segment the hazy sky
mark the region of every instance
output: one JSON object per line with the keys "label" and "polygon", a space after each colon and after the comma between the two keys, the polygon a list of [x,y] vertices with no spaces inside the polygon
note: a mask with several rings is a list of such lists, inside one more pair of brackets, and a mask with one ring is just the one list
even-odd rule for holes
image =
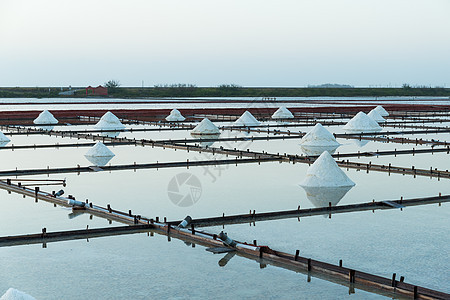
{"label": "hazy sky", "polygon": [[110,79],[117,79],[125,86],[152,86],[156,84],[189,83],[199,86],[214,86],[225,83],[233,83],[245,86],[305,86],[310,84],[333,83],[349,84],[357,86],[409,84],[413,85],[450,86],[450,0],[279,0],[275,1],[233,0],[130,0],[126,1],[104,0],[0,0],[0,86],[80,86],[101,84]]}

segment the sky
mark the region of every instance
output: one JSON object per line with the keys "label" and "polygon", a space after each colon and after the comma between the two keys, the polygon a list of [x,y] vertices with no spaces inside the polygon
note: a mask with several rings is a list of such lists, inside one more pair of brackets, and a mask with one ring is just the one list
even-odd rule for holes
{"label": "sky", "polygon": [[444,0],[269,0],[265,1],[243,0],[131,0],[125,1],[107,0],[0,0],[0,86],[82,86],[102,84],[111,79],[118,80],[124,86],[148,86],[183,83],[201,86],[216,86],[222,84],[237,84],[243,86],[298,87],[327,83],[349,84],[355,86],[399,86],[403,84],[450,87],[450,0]]}

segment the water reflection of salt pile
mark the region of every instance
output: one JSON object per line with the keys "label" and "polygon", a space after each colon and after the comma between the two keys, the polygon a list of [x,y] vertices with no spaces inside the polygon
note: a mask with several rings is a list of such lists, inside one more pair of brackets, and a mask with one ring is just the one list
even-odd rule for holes
{"label": "water reflection of salt pile", "polygon": [[97,166],[105,166],[115,155],[112,151],[107,148],[102,142],[97,142],[85,155],[86,159],[90,161],[92,163]]}
{"label": "water reflection of salt pile", "polygon": [[204,140],[208,140],[206,141],[201,141],[199,144],[200,146],[205,148],[208,147],[212,146],[216,141],[214,141],[220,137],[220,133],[218,134],[211,134],[207,135],[191,133],[191,136],[196,139]]}
{"label": "water reflection of salt pile", "polygon": [[9,143],[10,141],[10,139],[3,134],[4,133],[0,131],[0,147],[2,147]]}
{"label": "water reflection of salt pile", "polygon": [[384,117],[389,116],[389,114],[382,106],[378,106],[373,110],[376,110],[380,115]]}
{"label": "water reflection of salt pile", "polygon": [[36,300],[35,298],[23,292],[13,288],[9,288],[6,292],[5,294],[0,297],[0,300]]}
{"label": "water reflection of salt pile", "polygon": [[175,109],[173,109],[170,113],[165,119],[170,122],[175,122],[184,121],[185,119],[184,115],[183,117],[179,110]]}
{"label": "water reflection of salt pile", "polygon": [[116,130],[121,130],[125,128],[125,127],[116,116],[112,113],[108,111],[108,112],[103,115],[99,121],[94,127],[95,129],[108,131],[101,134],[102,135],[110,137],[116,137],[121,133],[118,131],[113,131]]}
{"label": "water reflection of salt pile", "polygon": [[301,148],[304,153],[309,156],[316,156],[321,154],[325,151],[327,151],[332,154],[333,154],[340,145],[332,134],[319,123],[317,123],[300,141]]}
{"label": "water reflection of salt pile", "polygon": [[327,207],[331,203],[332,206],[336,206],[339,202],[353,186],[333,187],[316,187],[302,186],[306,193],[307,197],[310,201],[315,207]]}
{"label": "water reflection of salt pile", "polygon": [[362,140],[357,139],[353,139],[352,142],[357,146],[360,148],[361,148],[368,144],[370,140],[360,139]]}
{"label": "water reflection of salt pile", "polygon": [[305,179],[299,185],[306,191],[308,199],[316,206],[328,206],[330,201],[332,205],[336,205],[355,184],[339,167],[335,161],[331,156],[329,152],[324,151],[314,163],[308,168]]}
{"label": "water reflection of salt pile", "polygon": [[386,121],[380,114],[377,110],[374,109],[372,110],[368,113],[368,117],[372,118],[372,119],[378,123],[381,123]]}
{"label": "water reflection of salt pile", "polygon": [[209,119],[205,118],[191,131],[191,135],[215,135],[220,134],[220,131],[218,127],[212,123]]}
{"label": "water reflection of salt pile", "polygon": [[371,118],[367,116],[364,112],[360,112],[352,118],[343,128],[346,131],[352,133],[361,133],[374,132],[381,131],[382,129],[378,124],[378,123]]}
{"label": "water reflection of salt pile", "polygon": [[289,119],[294,118],[294,116],[286,107],[282,106],[272,115],[272,119]]}
{"label": "water reflection of salt pile", "polygon": [[235,127],[236,126],[247,126],[245,127],[259,126],[260,124],[260,123],[250,112],[246,111],[234,122]]}
{"label": "water reflection of salt pile", "polygon": [[45,125],[58,124],[58,120],[47,110],[43,110],[36,119],[34,119],[33,123],[37,125]]}

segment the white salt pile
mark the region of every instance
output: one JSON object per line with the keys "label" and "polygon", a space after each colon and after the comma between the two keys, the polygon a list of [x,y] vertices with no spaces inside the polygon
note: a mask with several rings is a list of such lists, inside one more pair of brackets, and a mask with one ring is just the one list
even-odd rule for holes
{"label": "white salt pile", "polygon": [[191,131],[191,134],[196,135],[209,135],[220,134],[220,131],[217,126],[212,123],[209,119],[205,118]]}
{"label": "white salt pile", "polygon": [[350,180],[346,174],[340,169],[335,161],[327,151],[324,151],[314,163],[308,168],[307,172],[306,177],[300,184],[300,186],[305,187],[338,187],[353,186],[356,184],[351,180]]}
{"label": "white salt pile", "polygon": [[306,134],[304,135],[300,141],[300,144],[306,146],[339,146],[340,144],[338,143],[333,135],[319,123],[318,123]]}
{"label": "white salt pile", "polygon": [[0,300],[36,300],[35,298],[23,292],[13,288],[9,288],[6,292],[5,294],[0,297]]}
{"label": "white salt pile", "polygon": [[235,121],[234,124],[234,125],[239,126],[248,126],[246,127],[255,126],[259,126],[260,124],[260,123],[250,112],[246,111],[240,116],[240,118]]}
{"label": "white salt pile", "polygon": [[10,139],[3,134],[4,133],[0,131],[0,142],[10,142]]}
{"label": "white salt pile", "polygon": [[184,115],[183,117],[179,110],[175,109],[173,109],[170,113],[165,119],[170,122],[184,121],[185,119]]}
{"label": "white salt pile", "polygon": [[120,130],[125,128],[125,127],[116,116],[112,113],[108,111],[108,112],[103,115],[99,121],[94,127],[95,128],[101,130]]}
{"label": "white salt pile", "polygon": [[38,117],[33,121],[33,123],[39,125],[58,124],[58,120],[47,110],[44,110],[44,111],[40,113]]}
{"label": "white salt pile", "polygon": [[384,116],[389,116],[389,114],[382,106],[378,106],[373,110],[376,110],[381,116],[386,117]]}
{"label": "white salt pile", "polygon": [[368,117],[372,118],[374,120],[378,123],[381,123],[386,121],[380,114],[377,110],[374,109],[372,110],[368,113]]}
{"label": "white salt pile", "polygon": [[286,107],[282,106],[272,115],[272,119],[287,119],[294,118],[294,116]]}
{"label": "white salt pile", "polygon": [[352,118],[343,128],[344,130],[352,132],[374,132],[379,131],[382,129],[378,124],[378,123],[371,118],[367,116],[364,112],[360,112]]}
{"label": "white salt pile", "polygon": [[331,187],[317,187],[303,186],[307,197],[310,201],[315,207],[328,207],[331,202],[332,207],[333,206],[337,205],[339,202],[353,186]]}
{"label": "white salt pile", "polygon": [[86,159],[87,159],[92,163],[97,166],[103,166],[107,164],[115,155],[112,151],[107,148],[102,142],[97,142],[85,155]]}

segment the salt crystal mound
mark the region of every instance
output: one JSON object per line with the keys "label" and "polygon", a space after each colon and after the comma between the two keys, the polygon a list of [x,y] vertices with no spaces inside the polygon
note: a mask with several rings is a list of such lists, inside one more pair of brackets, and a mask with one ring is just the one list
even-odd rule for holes
{"label": "salt crystal mound", "polygon": [[92,163],[97,166],[105,166],[115,155],[112,151],[107,148],[102,142],[97,142],[85,155],[86,159],[90,161]]}
{"label": "salt crystal mound", "polygon": [[294,116],[286,107],[282,106],[272,115],[272,119],[287,119],[294,118]]}
{"label": "salt crystal mound", "polygon": [[33,122],[35,124],[39,125],[58,124],[58,120],[47,110],[43,110],[39,115]]}
{"label": "salt crystal mound", "polygon": [[0,131],[0,142],[8,142],[6,143],[10,142],[10,139],[3,134],[4,133]]}
{"label": "salt crystal mound", "polygon": [[208,139],[208,141],[202,141],[199,143],[200,147],[206,148],[211,146],[217,141],[214,141],[214,139],[218,139],[220,137],[220,133],[218,134],[214,134],[206,135],[191,133],[191,136],[194,138],[202,140],[204,139]]}
{"label": "salt crystal mound", "polygon": [[35,300],[37,299],[23,292],[13,288],[9,288],[6,292],[5,294],[0,297],[0,300]]}
{"label": "salt crystal mound", "polygon": [[378,123],[371,118],[367,116],[364,112],[360,112],[352,118],[343,128],[345,131],[354,132],[362,132],[360,133],[369,132],[374,132],[381,131],[382,129],[378,124]]}
{"label": "salt crystal mound", "polygon": [[378,106],[373,110],[376,110],[381,116],[386,117],[384,116],[389,116],[389,114],[382,106]]}
{"label": "salt crystal mound", "polygon": [[347,192],[353,188],[353,186],[331,187],[316,187],[302,186],[306,193],[307,197],[312,204],[316,207],[328,207],[331,202],[331,206],[336,206],[340,201],[347,193]]}
{"label": "salt crystal mound", "polygon": [[240,118],[235,121],[234,124],[236,126],[244,126],[248,127],[255,126],[259,126],[260,124],[260,123],[250,112],[246,111],[240,116]]}
{"label": "salt crystal mound", "polygon": [[319,157],[308,169],[306,174],[306,178],[300,183],[300,186],[305,187],[344,187],[353,186],[356,184],[340,169],[335,161],[327,151],[324,151]]}
{"label": "salt crystal mound", "polygon": [[386,121],[380,114],[379,112],[374,109],[370,111],[367,115],[378,123],[381,123]]}
{"label": "salt crystal mound", "polygon": [[217,126],[212,123],[209,119],[205,118],[191,131],[191,135],[213,135],[220,134],[220,131]]}
{"label": "salt crystal mound", "polygon": [[341,145],[338,143],[333,135],[319,123],[318,123],[306,134],[304,135],[300,141],[301,146],[312,146],[321,147],[325,146],[328,147],[333,146],[337,147]]}
{"label": "salt crystal mound", "polygon": [[125,128],[125,127],[116,116],[112,113],[108,111],[108,112],[103,115],[99,121],[94,127],[95,128],[101,130],[120,130]]}
{"label": "salt crystal mound", "polygon": [[170,113],[165,119],[170,122],[183,121],[185,120],[185,116],[184,118],[182,115],[177,109],[173,109]]}

